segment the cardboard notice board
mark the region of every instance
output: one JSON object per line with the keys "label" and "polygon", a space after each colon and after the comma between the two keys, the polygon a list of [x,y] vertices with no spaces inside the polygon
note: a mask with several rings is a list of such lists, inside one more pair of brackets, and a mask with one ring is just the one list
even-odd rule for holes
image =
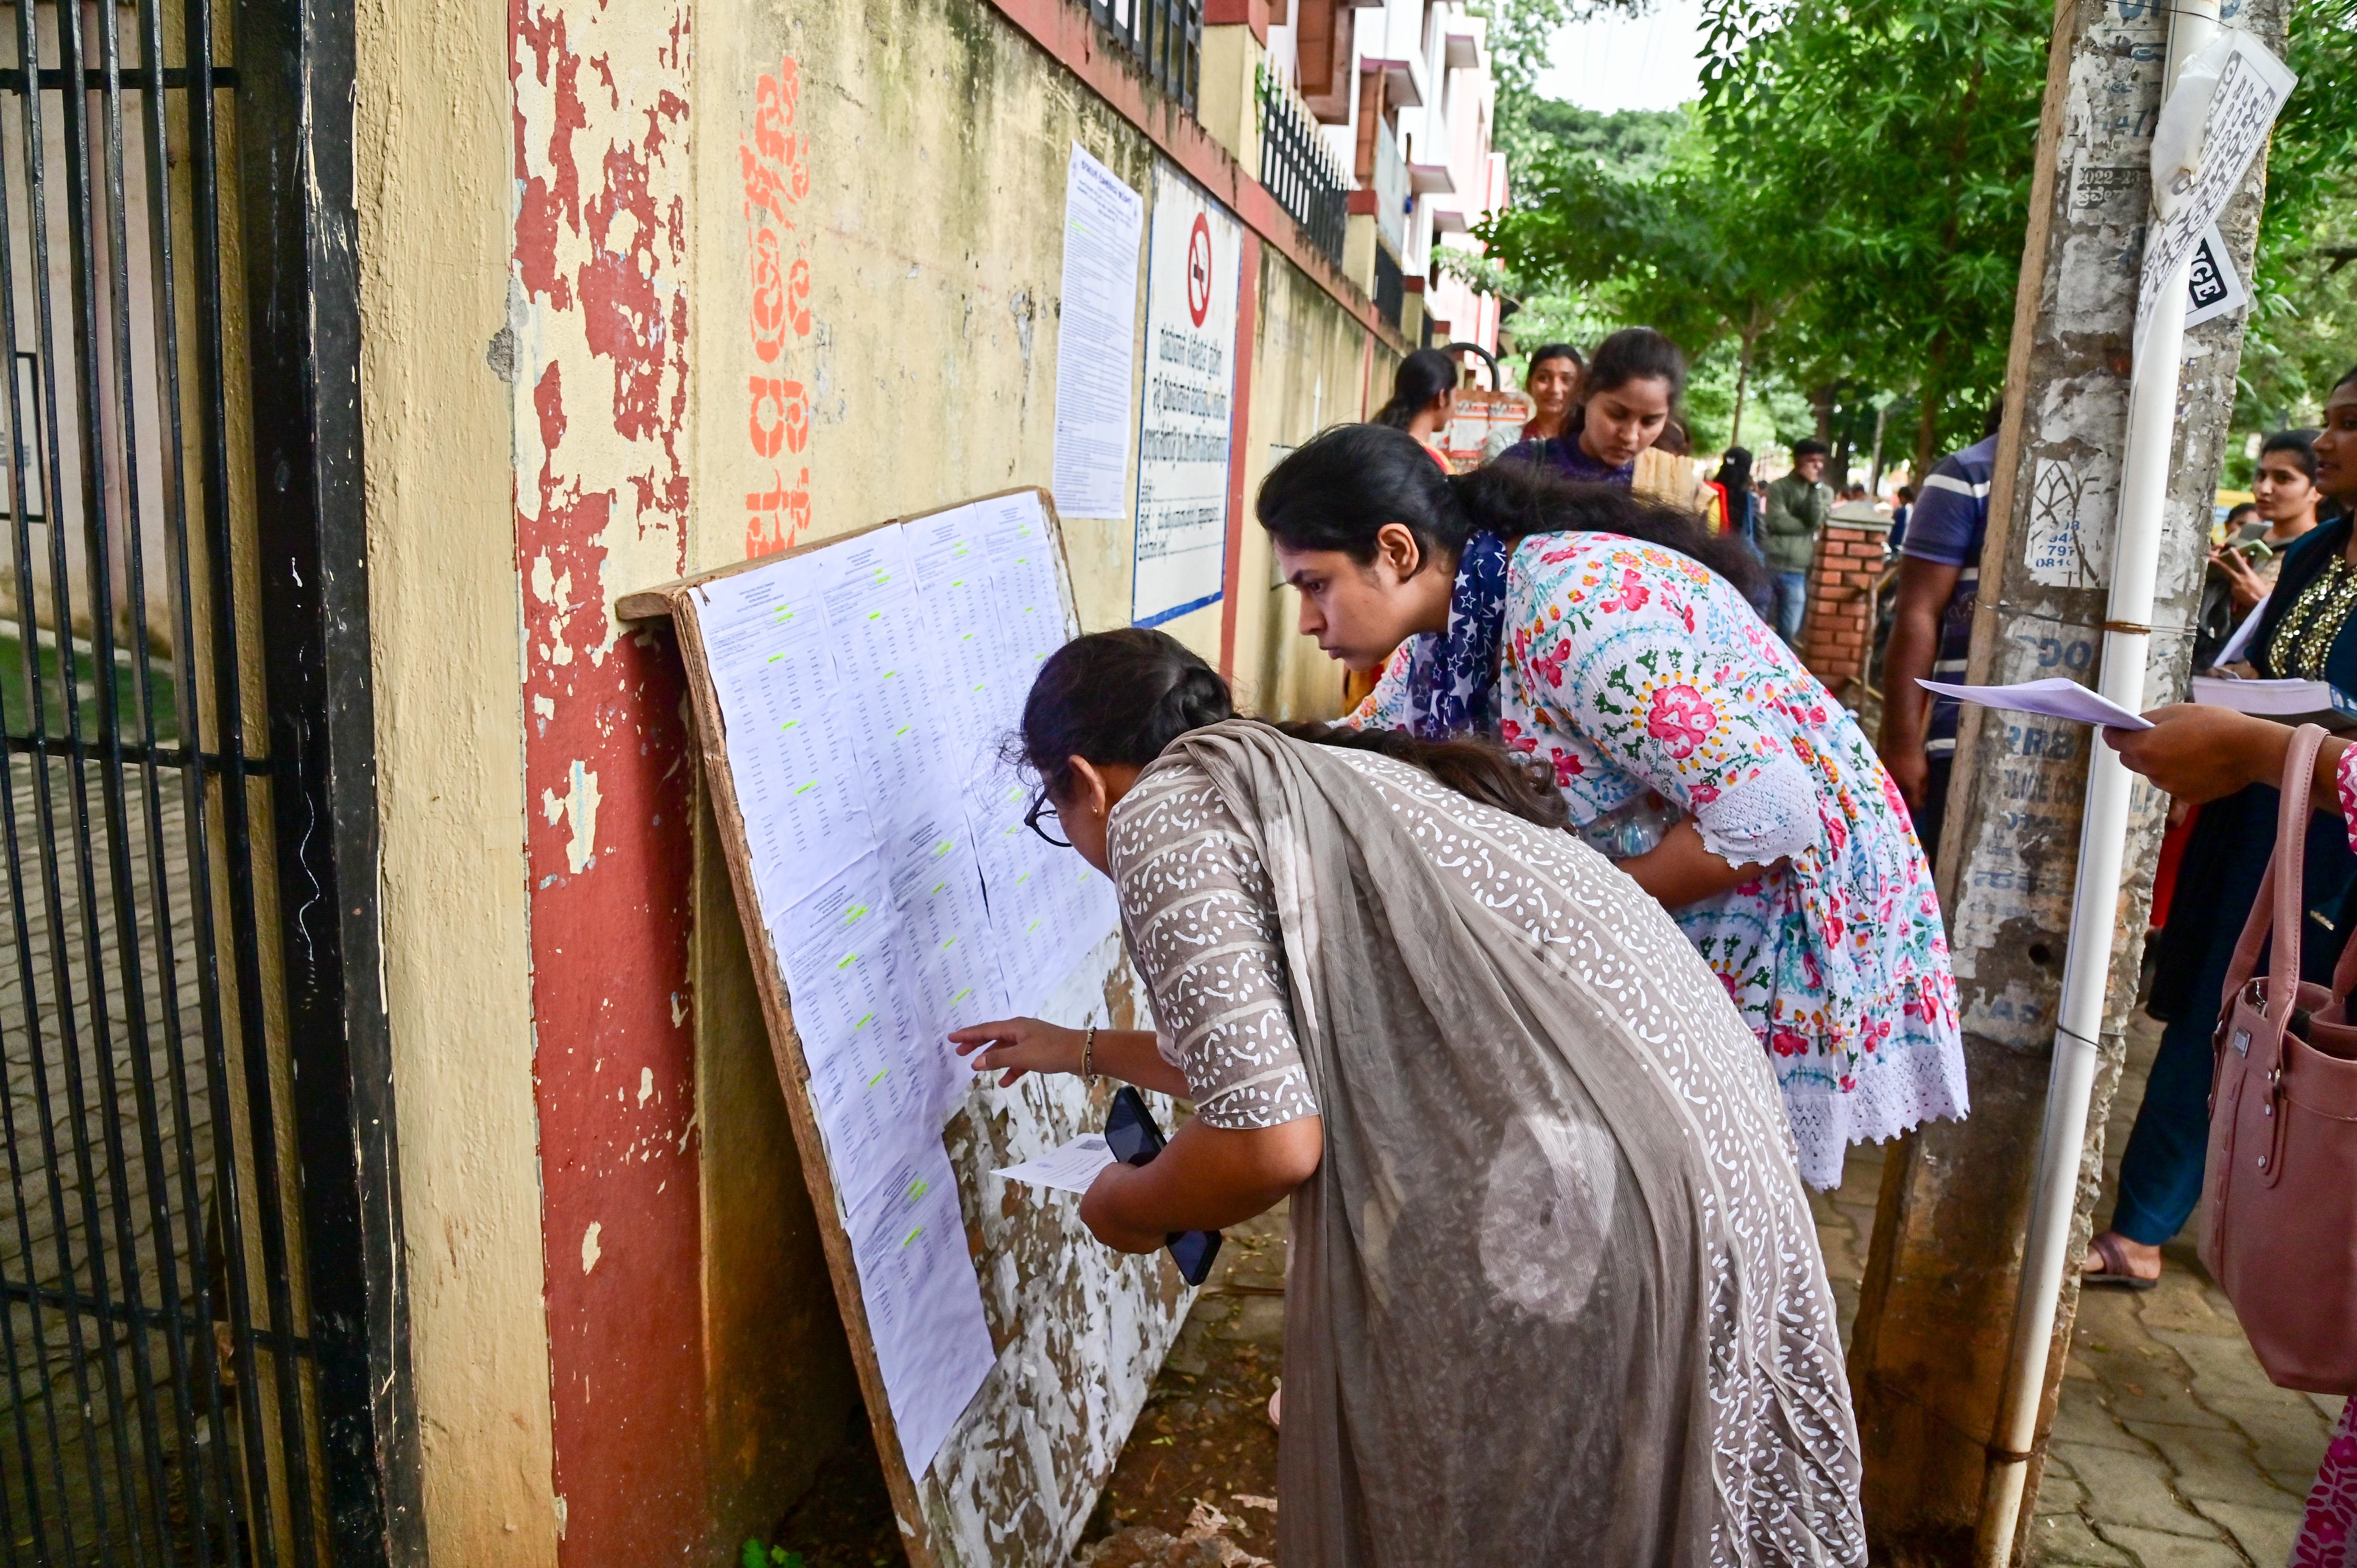
{"label": "cardboard notice board", "polygon": [[1110,887],[1069,849],[1051,849],[1021,823],[1030,792],[998,755],[1039,660],[1079,629],[1055,508],[1044,489],[1004,491],[622,597],[619,618],[671,618],[688,679],[699,748],[780,1078],[883,1469],[909,1561],[920,1568],[1055,1568],[1066,1562],[1192,1298],[1166,1257],[1118,1258],[1086,1234],[1073,1197],[1012,1185],[989,1172],[1044,1154],[1103,1122],[1109,1093],[1065,1075],[977,1088],[939,1036],[946,1027],[1014,1015],[1130,1028],[1145,1012],[1115,928]]}

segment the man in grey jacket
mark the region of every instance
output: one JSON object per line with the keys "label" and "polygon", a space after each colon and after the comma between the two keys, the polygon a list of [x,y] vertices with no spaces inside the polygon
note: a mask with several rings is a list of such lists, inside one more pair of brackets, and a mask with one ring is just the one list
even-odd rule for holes
{"label": "man in grey jacket", "polygon": [[1774,616],[1776,629],[1788,644],[1797,647],[1807,600],[1807,574],[1813,561],[1817,535],[1826,521],[1834,497],[1822,478],[1829,453],[1824,443],[1804,438],[1792,446],[1793,469],[1768,486],[1766,507],[1760,528],[1761,543],[1774,579]]}

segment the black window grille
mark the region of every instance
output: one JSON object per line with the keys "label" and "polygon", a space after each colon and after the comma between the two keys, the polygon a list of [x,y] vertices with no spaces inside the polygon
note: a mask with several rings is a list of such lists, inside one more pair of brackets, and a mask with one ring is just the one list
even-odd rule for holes
{"label": "black window grille", "polygon": [[[319,408],[355,401],[317,321],[349,324],[356,295],[318,253],[350,242],[321,209],[350,195],[350,122],[319,136],[309,109],[318,94],[349,102],[350,62],[314,59],[350,38],[350,14],[291,0],[0,1],[0,1122],[12,1191],[0,1214],[0,1564],[382,1565],[415,1541],[414,1465],[372,1399],[407,1397],[385,1223],[392,1189],[364,1190],[362,1167],[390,1156],[390,1102],[353,1112],[350,1084],[381,1052],[335,1014],[374,1012],[373,872],[322,804],[334,770],[337,813],[376,810],[327,696],[306,686],[323,597],[362,592],[358,532],[331,538],[317,492]],[[369,725],[366,686],[339,693],[341,718]],[[289,898],[322,900],[296,941]],[[242,228],[243,273],[221,271]]]}
{"label": "black window grille", "polygon": [[1341,262],[1347,228],[1347,195],[1350,185],[1315,118],[1272,72],[1264,83],[1261,97],[1261,179],[1285,210],[1299,224],[1311,245],[1339,266]]}
{"label": "black window grille", "polygon": [[1395,328],[1401,325],[1405,296],[1405,275],[1399,264],[1380,242],[1375,248],[1375,280],[1374,301],[1379,314],[1384,321]]}
{"label": "black window grille", "polygon": [[1189,114],[1197,112],[1202,23],[1202,0],[1089,0],[1089,9],[1097,21],[1143,65],[1148,76],[1163,92],[1178,101]]}

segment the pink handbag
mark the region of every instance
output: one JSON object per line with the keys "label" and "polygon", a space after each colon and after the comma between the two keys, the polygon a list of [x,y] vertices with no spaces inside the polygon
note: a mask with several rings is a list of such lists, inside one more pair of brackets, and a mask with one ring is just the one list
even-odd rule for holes
{"label": "pink handbag", "polygon": [[[2260,1363],[2277,1385],[2319,1393],[2357,1393],[2357,1026],[2347,1021],[2351,992],[2357,987],[2357,940],[2344,950],[2330,990],[2298,981],[2303,862],[2314,761],[2324,731],[2307,725],[2297,731],[2285,764],[2276,848],[2233,957],[2222,1001],[2204,1186],[2208,1217],[2200,1249],[2202,1261],[2230,1299]],[[2272,926],[2271,975],[2254,979],[2258,952]]]}

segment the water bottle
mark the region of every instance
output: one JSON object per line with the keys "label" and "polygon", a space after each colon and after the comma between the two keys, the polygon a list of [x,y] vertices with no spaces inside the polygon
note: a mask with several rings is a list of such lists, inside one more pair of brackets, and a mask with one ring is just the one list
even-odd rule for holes
{"label": "water bottle", "polygon": [[1576,830],[1586,843],[1615,862],[1642,854],[1658,846],[1671,827],[1682,819],[1683,813],[1652,789],[1640,789],[1631,799]]}

